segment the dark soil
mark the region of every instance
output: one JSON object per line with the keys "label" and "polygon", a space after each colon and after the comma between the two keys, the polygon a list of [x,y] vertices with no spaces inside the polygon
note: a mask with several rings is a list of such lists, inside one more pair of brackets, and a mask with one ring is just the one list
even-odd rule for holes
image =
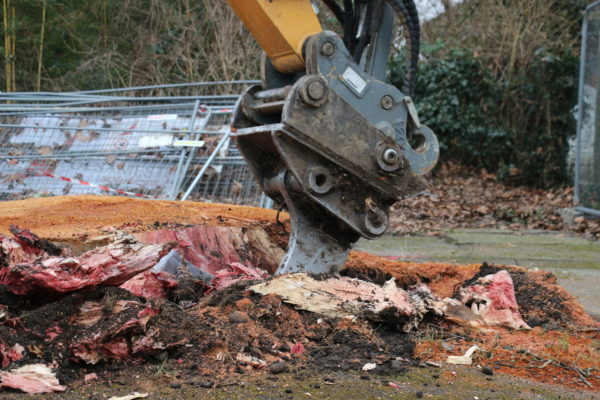
{"label": "dark soil", "polygon": [[[119,288],[100,288],[74,293],[52,303],[30,310],[8,307],[13,318],[4,322],[0,328],[0,343],[10,347],[17,343],[28,350],[23,359],[13,363],[10,367],[41,362],[56,365],[61,383],[68,384],[83,379],[83,375],[92,371],[103,375],[128,364],[146,363],[159,367],[166,359],[179,360],[175,365],[180,376],[192,378],[201,373],[206,379],[217,382],[234,377],[264,371],[273,363],[284,362],[287,369],[296,370],[302,366],[321,371],[360,370],[366,362],[384,363],[395,357],[410,358],[414,349],[413,336],[387,329],[379,330],[369,324],[324,318],[309,312],[299,311],[284,303],[276,296],[261,296],[245,290],[251,282],[241,282],[229,288],[207,295],[197,305],[187,308],[168,301],[150,303]],[[125,358],[120,355],[104,352],[101,362],[89,366],[74,356],[73,345],[95,337],[102,343],[116,343],[124,338],[131,348],[135,338],[151,331],[159,332],[155,339],[167,347],[164,351],[158,349],[139,352]],[[90,326],[81,326],[74,323],[84,302],[98,302],[103,305],[104,314],[100,320]],[[149,320],[146,327],[134,326],[124,330],[119,330],[148,307],[159,309],[159,313]],[[238,359],[238,353],[265,361],[263,366],[251,365]],[[304,354],[291,354],[290,347],[297,343],[303,343],[306,349]],[[117,313],[111,310],[118,301],[127,301],[129,308]],[[247,316],[246,322],[230,317],[234,312]],[[50,341],[47,336],[49,329],[60,333]]]}

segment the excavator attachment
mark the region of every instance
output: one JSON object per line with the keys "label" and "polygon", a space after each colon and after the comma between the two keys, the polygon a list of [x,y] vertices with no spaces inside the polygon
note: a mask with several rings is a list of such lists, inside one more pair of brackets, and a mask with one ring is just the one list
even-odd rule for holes
{"label": "excavator attachment", "polygon": [[[350,30],[354,34],[350,41],[328,31],[313,33],[303,41],[301,58],[305,64],[300,72],[290,73],[288,68],[272,62],[268,54],[263,58],[262,85],[250,87],[241,97],[235,111],[233,125],[238,146],[259,183],[266,193],[290,212],[291,234],[286,255],[277,273],[304,272],[315,274],[340,272],[353,244],[361,237],[376,239],[388,229],[390,206],[401,198],[418,193],[425,188],[421,176],[432,169],[438,159],[439,147],[435,134],[420,122],[407,88],[403,91],[382,81],[393,29],[394,5],[403,1],[369,1],[355,1],[359,25]],[[273,3],[304,3],[297,0],[274,0]],[[406,19],[412,14],[400,14]]]}

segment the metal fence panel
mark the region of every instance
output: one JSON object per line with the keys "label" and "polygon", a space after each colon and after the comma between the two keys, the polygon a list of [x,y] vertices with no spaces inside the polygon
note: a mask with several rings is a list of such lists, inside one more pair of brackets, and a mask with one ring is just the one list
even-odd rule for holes
{"label": "metal fence panel", "polygon": [[[21,199],[26,197],[77,194],[108,194],[167,199],[181,199],[186,192],[188,199],[243,204],[264,205],[265,199],[235,147],[228,138],[231,115],[237,95],[224,94],[212,95],[192,93],[200,86],[205,92],[211,85],[202,83],[190,85],[170,85],[75,93],[21,93],[0,95],[5,104],[0,105],[0,200]],[[217,143],[222,143],[222,148],[216,149]]]}
{"label": "metal fence panel", "polygon": [[588,213],[600,215],[600,66],[600,0],[590,5],[586,11],[583,24],[582,45],[579,92],[578,120],[575,174],[575,200],[579,205],[579,209]]}

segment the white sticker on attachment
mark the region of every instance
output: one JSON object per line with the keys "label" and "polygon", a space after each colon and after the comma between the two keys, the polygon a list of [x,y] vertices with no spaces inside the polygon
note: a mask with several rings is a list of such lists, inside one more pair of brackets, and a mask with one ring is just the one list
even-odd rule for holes
{"label": "white sticker on attachment", "polygon": [[360,96],[361,96],[366,88],[367,83],[352,67],[348,66],[344,72],[342,76],[342,80],[348,86]]}

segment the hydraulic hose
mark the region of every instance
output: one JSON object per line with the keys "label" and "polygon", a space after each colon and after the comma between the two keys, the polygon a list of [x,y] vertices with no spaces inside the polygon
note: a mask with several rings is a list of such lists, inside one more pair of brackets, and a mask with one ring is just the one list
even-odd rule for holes
{"label": "hydraulic hose", "polygon": [[391,7],[396,11],[404,30],[408,48],[407,54],[408,54],[402,91],[408,95],[412,96],[416,82],[416,77],[418,69],[418,65],[420,48],[420,26],[417,9],[414,0],[388,0]]}
{"label": "hydraulic hose", "polygon": [[340,5],[338,4],[336,0],[323,0],[323,2],[331,11],[339,22],[343,25],[345,20],[344,15],[344,11]]}
{"label": "hydraulic hose", "polygon": [[344,0],[344,32],[343,39],[346,46],[349,51],[352,52],[354,36],[356,31],[356,28],[353,23],[354,19],[354,5],[352,0]]}
{"label": "hydraulic hose", "polygon": [[370,28],[371,20],[374,10],[373,2],[369,2],[365,4],[366,9],[366,13],[365,22],[366,25],[357,42],[353,52],[353,55],[357,63],[359,63],[363,52],[367,44],[368,40],[370,40],[371,34]]}
{"label": "hydraulic hose", "polygon": [[[407,54],[406,67],[401,90],[408,95],[412,96],[416,82],[420,48],[420,26],[418,12],[414,0],[386,0],[397,14],[404,31],[404,35],[407,43]],[[356,35],[360,18],[361,6],[366,6],[367,18],[368,22],[373,12],[373,2],[370,0],[343,0],[343,9],[337,0],[323,0],[324,4],[330,9],[338,21],[342,24],[344,32],[343,35],[344,43],[358,63],[371,33],[372,32],[361,32],[361,37],[356,39]]]}

